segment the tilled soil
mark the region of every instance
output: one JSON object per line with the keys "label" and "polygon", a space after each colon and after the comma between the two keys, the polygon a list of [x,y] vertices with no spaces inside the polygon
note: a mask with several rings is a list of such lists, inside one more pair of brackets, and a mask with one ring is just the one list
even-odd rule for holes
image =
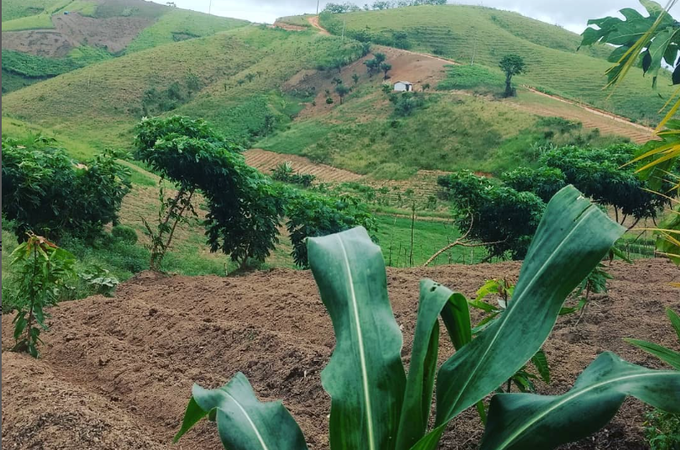
{"label": "tilled soil", "polygon": [[[311,449],[328,449],[327,427],[330,402],[319,381],[334,345],[332,327],[309,271],[278,270],[233,277],[159,277],[146,272],[120,286],[114,298],[95,297],[62,304],[51,311],[51,331],[43,335],[45,343],[40,361],[6,351],[2,352],[2,447],[9,449],[221,449],[213,424],[203,422],[176,446],[170,445],[173,434],[178,430],[194,381],[206,387],[220,386],[239,370],[249,378],[261,400],[281,399],[302,427]],[[680,292],[667,283],[680,281],[680,272],[671,264],[661,259],[639,261],[633,266],[615,262],[609,294],[595,297],[577,327],[575,316],[561,318],[546,347],[554,378],[550,386],[539,385],[540,393],[555,394],[566,392],[577,376],[600,352],[611,349],[629,361],[651,367],[661,367],[661,363],[624,343],[622,337],[636,337],[678,347],[664,313],[664,307],[680,307]],[[388,269],[389,290],[394,312],[405,334],[404,356],[407,363],[417,310],[418,280],[427,276],[469,296],[488,278],[517,278],[519,263],[466,266],[440,266],[429,269]],[[641,431],[645,406],[635,400],[628,400],[612,422],[592,438],[563,448],[576,449],[645,449]],[[473,449],[483,433],[474,411],[468,411],[452,422],[440,448]],[[11,316],[3,317],[2,345],[5,350],[12,345]],[[444,343],[441,355],[450,355],[452,349]]]}

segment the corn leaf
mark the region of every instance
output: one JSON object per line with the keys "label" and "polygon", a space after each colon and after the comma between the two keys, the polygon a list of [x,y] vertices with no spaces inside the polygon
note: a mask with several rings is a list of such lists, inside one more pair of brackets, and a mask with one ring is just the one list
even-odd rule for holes
{"label": "corn leaf", "polygon": [[320,291],[321,297],[331,317],[336,338],[336,346],[329,363],[322,373],[322,385],[331,397],[330,438],[331,447],[338,449],[384,450],[394,448],[406,381],[405,373],[401,359],[402,336],[393,314],[387,295],[384,260],[379,247],[373,244],[365,229],[360,227],[332,235],[308,239],[308,252],[311,269]]}
{"label": "corn leaf", "polygon": [[174,438],[175,443],[201,419],[208,415],[216,421],[219,435],[224,447],[230,450],[303,450],[307,448],[302,432],[293,418],[280,401],[264,403],[258,401],[248,380],[242,373],[237,373],[229,383],[217,389],[207,390],[195,384],[192,390],[192,397],[187,408],[181,429]]}
{"label": "corn leaf", "polygon": [[627,396],[631,395],[653,406],[669,412],[680,413],[680,372],[651,370],[625,362],[612,353],[607,352],[600,355],[578,378],[572,390],[562,396],[543,396],[531,394],[499,394],[492,399],[487,427],[482,440],[481,450],[546,450],[586,437],[604,426],[615,414]]}
{"label": "corn leaf", "polygon": [[420,286],[420,297],[416,327],[400,422],[396,449],[408,449],[425,434],[430,414],[437,359],[439,340],[439,332],[438,315],[446,316],[445,323],[456,348],[462,347],[471,340],[471,328],[467,300],[460,294],[455,293],[431,280],[422,280]]}
{"label": "corn leaf", "polygon": [[636,339],[623,339],[628,343],[635,346],[665,362],[677,370],[680,370],[680,353],[674,351],[666,347],[648,341]]}
{"label": "corn leaf", "polygon": [[602,259],[623,232],[623,228],[613,222],[601,211],[587,200],[572,186],[567,186],[555,195],[548,205],[529,250],[516,285],[512,301],[502,316],[443,364],[437,378],[437,410],[436,427],[415,445],[414,450],[434,449],[447,423],[460,412],[477,402],[512,376],[530,360],[543,345],[554,325],[566,297]]}
{"label": "corn leaf", "polygon": [[669,308],[666,308],[666,313],[668,317],[671,322],[671,324],[676,333],[678,337],[679,342],[680,340],[680,317],[676,312]]}

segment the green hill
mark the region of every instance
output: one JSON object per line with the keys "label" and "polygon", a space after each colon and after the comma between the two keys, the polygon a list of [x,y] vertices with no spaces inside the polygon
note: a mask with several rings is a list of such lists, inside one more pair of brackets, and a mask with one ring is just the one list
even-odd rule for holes
{"label": "green hill", "polygon": [[362,46],[356,41],[330,37],[322,37],[313,32],[296,33],[259,26],[250,26],[209,37],[194,39],[149,49],[73,71],[6,95],[3,99],[3,115],[54,131],[64,137],[85,142],[96,148],[109,146],[130,147],[132,127],[145,115],[185,114],[208,119],[236,141],[245,142],[284,127],[301,108],[300,103],[309,99],[309,92],[285,92],[279,89],[284,82],[303,69],[325,68],[339,58],[349,62],[362,56]]}
{"label": "green hill", "polygon": [[419,6],[376,11],[364,11],[342,14],[322,13],[320,23],[333,34],[341,34],[344,25],[346,35],[358,39],[446,57],[465,64],[473,62],[496,69],[499,60],[506,54],[520,54],[527,63],[527,71],[521,81],[545,91],[576,100],[646,123],[657,123],[660,117],[658,112],[671,92],[669,73],[664,73],[659,83],[658,96],[650,90],[651,80],[642,77],[642,73],[632,73],[621,87],[612,93],[601,90],[606,82],[605,71],[611,64],[606,59],[612,49],[601,46],[577,50],[581,37],[559,27],[524,17],[516,13],[476,6],[447,5],[443,6]]}
{"label": "green hill", "polygon": [[139,0],[3,0],[2,31],[2,90],[3,94],[100,61],[165,44],[209,35],[247,25],[246,21],[215,16]]}

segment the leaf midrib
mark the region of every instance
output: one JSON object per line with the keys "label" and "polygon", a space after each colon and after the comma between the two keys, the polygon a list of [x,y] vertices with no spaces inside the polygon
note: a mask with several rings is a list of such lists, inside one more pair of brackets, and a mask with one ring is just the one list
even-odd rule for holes
{"label": "leaf midrib", "polygon": [[[587,217],[596,209],[591,205],[580,215],[580,219],[576,225],[565,237],[559,245],[546,261],[540,268],[519,297],[514,303],[519,302],[526,294],[534,284],[538,280],[548,264],[553,260],[554,256],[565,244],[568,240],[584,222]],[[473,370],[469,372],[470,375],[462,387],[460,388],[459,393],[453,404],[456,407],[459,401],[473,377],[472,374],[476,373],[481,364],[486,360],[488,354],[494,346],[502,330],[509,321],[511,316],[516,308],[513,308],[506,312],[506,316],[504,320],[500,325],[498,329],[483,355],[479,358]],[[453,388],[452,385],[449,390]]]}
{"label": "leaf midrib", "polygon": [[360,362],[362,375],[362,382],[366,407],[366,413],[367,427],[369,442],[369,449],[375,450],[374,434],[372,418],[372,411],[370,397],[370,390],[368,384],[368,378],[365,352],[356,296],[352,274],[346,249],[342,237],[335,235],[339,242],[343,255],[343,261],[349,281],[350,293],[352,310],[356,328],[357,338],[359,349]]}
{"label": "leaf midrib", "polygon": [[235,397],[234,397],[225,390],[224,393],[234,402],[241,412],[245,417],[249,424],[253,429],[263,449],[264,450],[268,450],[268,448],[257,428],[245,409],[241,405]]}
{"label": "leaf midrib", "polygon": [[[519,428],[497,447],[498,450],[501,450],[511,443],[520,435],[537,422],[556,409],[568,402],[595,389],[609,384],[631,379],[638,378],[658,376],[679,376],[678,372],[672,371],[664,371],[662,372],[627,375],[597,383],[586,388],[573,393],[574,394],[569,394],[562,400],[538,415],[535,419],[531,420]],[[517,395],[523,395],[521,394],[514,394]]]}

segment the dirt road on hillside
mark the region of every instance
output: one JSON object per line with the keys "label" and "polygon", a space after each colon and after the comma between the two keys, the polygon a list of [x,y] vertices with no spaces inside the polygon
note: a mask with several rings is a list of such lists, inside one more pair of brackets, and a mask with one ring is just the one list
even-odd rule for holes
{"label": "dirt road on hillside", "polygon": [[[192,431],[177,445],[171,445],[172,435],[178,430],[194,381],[206,387],[218,387],[240,370],[250,379],[261,401],[281,399],[302,427],[311,450],[328,449],[327,429],[330,401],[319,380],[334,346],[332,327],[310,272],[277,269],[236,277],[161,277],[145,272],[120,286],[114,298],[96,297],[65,303],[51,310],[50,331],[43,333],[42,357],[38,360],[6,351],[2,352],[3,448],[56,450],[109,449],[199,449],[216,450],[221,448],[213,423],[205,422]],[[602,350],[612,350],[631,362],[660,368],[658,360],[624,343],[621,338],[631,336],[678,348],[674,335],[662,312],[666,306],[679,307],[678,291],[667,284],[680,279],[678,269],[666,260],[640,260],[633,266],[615,262],[609,295],[595,297],[578,327],[574,327],[577,317],[562,317],[545,348],[552,368],[552,385],[538,384],[541,394],[566,393],[578,375]],[[405,332],[403,356],[410,354],[416,315],[419,278],[430,277],[471,297],[486,278],[517,277],[519,263],[469,266],[443,266],[427,269],[388,269],[388,287],[395,316]],[[611,423],[593,437],[561,449],[595,449],[642,450],[643,405],[629,399]],[[474,449],[482,433],[478,418],[471,409],[455,420],[441,445],[443,449]],[[3,316],[2,346],[5,350],[13,344],[11,316]],[[443,340],[442,359],[453,353]]]}

